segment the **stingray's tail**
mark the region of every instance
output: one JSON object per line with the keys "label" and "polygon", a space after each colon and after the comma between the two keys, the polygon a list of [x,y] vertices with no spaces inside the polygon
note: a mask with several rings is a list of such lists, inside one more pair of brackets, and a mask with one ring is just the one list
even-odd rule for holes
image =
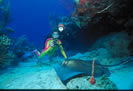
{"label": "stingray's tail", "polygon": [[111,67],[119,65],[124,64],[131,62],[133,62],[133,57],[131,56],[128,57],[123,59],[122,58],[121,62],[113,65],[102,65],[105,67]]}
{"label": "stingray's tail", "polygon": [[94,71],[95,58],[93,59],[92,68],[92,76],[90,80],[89,80],[92,85],[95,84]]}

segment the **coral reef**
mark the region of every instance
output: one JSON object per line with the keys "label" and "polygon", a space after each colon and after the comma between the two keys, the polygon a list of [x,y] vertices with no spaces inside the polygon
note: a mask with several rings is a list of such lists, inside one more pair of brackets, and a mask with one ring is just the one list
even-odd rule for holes
{"label": "coral reef", "polygon": [[11,39],[7,38],[9,37],[5,35],[1,35],[3,36],[0,36],[0,67],[2,68],[10,65],[10,64],[13,60],[15,57],[15,55],[10,51],[9,50],[10,46],[11,48],[12,43]]}
{"label": "coral reef", "polygon": [[129,37],[127,33],[125,32],[121,32],[117,33],[114,33],[101,38],[102,39],[97,40],[95,44],[94,42],[94,46],[93,44],[91,49],[102,48],[106,48],[113,58],[118,57],[129,56],[130,54],[128,47],[130,42],[131,42],[129,39]]}
{"label": "coral reef", "polygon": [[[65,25],[66,30],[64,30],[61,34],[61,39],[63,43],[66,50],[71,51],[85,52],[89,49],[94,42],[101,37],[112,33],[113,32],[119,32],[123,31],[128,33],[129,39],[127,40],[131,40],[130,44],[129,45],[129,50],[132,54],[133,56],[133,51],[132,44],[133,46],[132,34],[133,36],[132,28],[133,30],[132,23],[132,15],[133,17],[132,8],[132,4],[133,2],[130,0],[74,0],[75,4],[75,10],[72,14],[72,15],[65,18],[66,17],[60,17],[56,19],[56,21],[55,25],[58,25],[60,23],[64,23],[62,21],[66,20],[65,23],[66,24],[72,24],[72,26],[67,26]],[[77,47],[72,47],[72,46],[76,46]],[[61,0],[64,1],[65,3],[65,0]],[[57,26],[55,26],[56,29]],[[67,3],[67,0],[66,1]],[[74,28],[75,27],[77,28]]]}
{"label": "coral reef", "polygon": [[12,64],[12,63],[16,57],[14,54],[10,49],[10,48],[12,45],[13,44],[12,39],[9,38],[8,35],[9,34],[14,32],[14,30],[10,27],[7,26],[8,22],[9,24],[10,18],[10,6],[8,0],[7,2],[4,0],[0,0],[0,68],[5,68],[10,65]]}
{"label": "coral reef", "polygon": [[27,36],[22,35],[24,36],[19,37],[16,41],[14,45],[13,51],[15,55],[16,55],[18,59],[22,57],[23,57],[24,54],[29,51],[33,51],[33,47],[34,48],[32,43],[29,43],[26,37]]}
{"label": "coral reef", "polygon": [[[11,39],[7,38],[9,37],[5,35],[1,36],[0,37],[1,40],[0,41],[1,48],[4,47],[8,46],[11,45]],[[8,48],[9,47],[7,47],[7,48]]]}
{"label": "coral reef", "polygon": [[128,34],[127,34],[123,32],[120,33],[113,35],[114,36],[110,39],[109,40],[107,43],[104,42],[105,47],[109,52],[112,56],[113,57],[118,57],[129,56],[130,54],[128,48],[130,41],[128,38]]}
{"label": "coral reef", "polygon": [[109,78],[105,76],[107,75],[105,75],[101,76],[101,77],[96,79],[96,83],[94,85],[90,84],[89,79],[92,77],[87,76],[76,78],[75,78],[71,80],[67,83],[67,88],[70,89],[83,89],[81,90],[86,89],[104,89],[108,90],[106,89],[112,90],[110,89],[114,90],[112,89],[117,89],[116,85],[111,81],[108,79]]}
{"label": "coral reef", "polygon": [[104,12],[109,8],[111,7],[113,2],[111,1],[113,0],[75,0],[76,6],[75,12],[74,12],[73,16],[77,18],[80,22],[80,27],[83,27],[87,25],[90,20],[91,22],[91,18],[97,13],[101,13]]}
{"label": "coral reef", "polygon": [[1,0],[0,3],[0,34],[3,32],[10,20],[10,6],[9,1],[7,5],[7,2],[3,1],[5,0]]}

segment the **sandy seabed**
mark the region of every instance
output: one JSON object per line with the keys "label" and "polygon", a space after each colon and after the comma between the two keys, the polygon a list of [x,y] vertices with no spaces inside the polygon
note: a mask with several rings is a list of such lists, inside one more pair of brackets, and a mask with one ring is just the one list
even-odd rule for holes
{"label": "sandy seabed", "polygon": [[[57,75],[53,67],[55,65],[45,65],[45,64],[40,67],[41,66],[35,65],[37,64],[34,61],[32,62],[19,63],[21,64],[17,67],[15,68],[9,68],[7,72],[0,75],[0,89],[70,89],[74,88],[72,87],[73,83],[70,87],[70,82],[68,86],[63,85],[61,81]],[[111,76],[109,77],[110,81],[111,81],[115,84],[118,89],[133,89],[133,76],[132,78],[133,72],[133,67],[128,67],[130,68],[125,68],[121,69],[111,72]],[[86,85],[89,84],[88,86],[91,86],[90,89],[100,89],[99,87],[90,85],[88,82]],[[83,80],[80,80],[81,84],[84,84],[81,81]],[[76,82],[78,82],[77,80]],[[87,89],[89,89],[88,87]]]}

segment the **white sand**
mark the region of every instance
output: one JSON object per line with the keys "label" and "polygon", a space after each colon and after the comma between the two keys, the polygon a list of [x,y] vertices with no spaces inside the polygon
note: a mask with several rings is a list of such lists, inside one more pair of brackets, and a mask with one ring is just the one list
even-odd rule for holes
{"label": "white sand", "polygon": [[55,70],[50,66],[46,66],[48,65],[41,67],[33,66],[34,67],[29,67],[27,66],[28,62],[25,67],[20,66],[20,67],[15,68],[11,70],[10,71],[10,72],[2,74],[0,77],[1,78],[0,81],[0,89],[66,89],[66,88],[61,82],[56,74]]}

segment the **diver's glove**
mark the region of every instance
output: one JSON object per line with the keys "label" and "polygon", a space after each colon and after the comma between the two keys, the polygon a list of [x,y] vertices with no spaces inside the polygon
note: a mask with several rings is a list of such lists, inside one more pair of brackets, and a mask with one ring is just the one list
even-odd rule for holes
{"label": "diver's glove", "polygon": [[68,62],[66,58],[62,63],[62,65],[66,65]]}
{"label": "diver's glove", "polygon": [[50,47],[53,47],[54,45],[54,41],[51,41],[50,43]]}

